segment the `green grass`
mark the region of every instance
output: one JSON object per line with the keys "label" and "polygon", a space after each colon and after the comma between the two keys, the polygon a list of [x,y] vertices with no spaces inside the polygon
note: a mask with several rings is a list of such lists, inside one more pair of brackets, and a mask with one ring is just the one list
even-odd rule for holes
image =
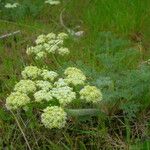
{"label": "green grass", "polygon": [[[0,130],[0,149],[27,149],[27,145],[11,113],[6,110],[5,105],[5,99],[12,90],[15,83],[21,78],[20,73],[26,64],[31,64],[42,65],[27,56],[25,52],[28,45],[33,45],[36,36],[43,33],[67,31],[60,23],[60,13],[64,8],[63,17],[64,23],[67,27],[76,31],[81,29],[85,32],[83,37],[79,38],[71,37],[66,43],[71,52],[70,57],[63,59],[59,57],[57,58],[62,68],[57,64],[48,62],[49,67],[60,71],[66,67],[72,65],[77,66],[83,70],[93,84],[103,89],[105,102],[98,107],[108,115],[89,118],[72,118],[64,130],[48,130],[41,126],[38,122],[35,115],[30,112],[26,114],[19,112],[16,115],[19,121],[29,143],[32,149],[74,150],[79,149],[84,150],[113,149],[150,150],[149,140],[150,134],[150,119],[149,110],[150,106],[149,97],[150,96],[149,83],[150,72],[148,66],[140,67],[141,63],[150,58],[150,27],[150,0],[72,0],[62,1],[61,6],[54,6],[50,7],[45,5],[41,5],[42,1],[28,1],[24,0],[22,2],[24,7],[11,12],[1,9],[5,12],[0,12],[0,36],[18,30],[22,32],[15,36],[0,40]],[[75,26],[80,26],[78,30]]]}

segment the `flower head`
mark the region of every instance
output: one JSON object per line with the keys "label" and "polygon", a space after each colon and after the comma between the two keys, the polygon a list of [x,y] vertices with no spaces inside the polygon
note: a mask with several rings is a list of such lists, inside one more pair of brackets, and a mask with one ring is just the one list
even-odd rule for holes
{"label": "flower head", "polygon": [[25,67],[25,69],[21,72],[23,73],[21,73],[23,78],[25,79],[29,79],[27,78],[31,79],[35,79],[40,76],[41,70],[42,69],[40,69],[35,66],[29,66]]}
{"label": "flower head", "polygon": [[36,102],[40,102],[44,100],[49,101],[53,99],[52,95],[50,91],[48,92],[44,90],[39,90],[41,91],[36,91],[38,92],[34,93],[34,97]]}
{"label": "flower head", "polygon": [[52,5],[56,5],[60,4],[60,1],[58,0],[46,0],[45,3]]}
{"label": "flower head", "polygon": [[58,49],[58,54],[63,55],[61,56],[68,55],[70,52],[68,48],[64,48],[62,47]]}
{"label": "flower head", "polygon": [[21,80],[15,85],[14,90],[16,91],[28,94],[28,93],[32,93],[36,91],[36,86],[34,82],[30,80]]}
{"label": "flower head", "polygon": [[69,86],[68,85],[68,84],[66,80],[67,79],[59,78],[58,81],[57,80],[54,84],[54,86],[59,87]]}
{"label": "flower head", "polygon": [[81,70],[78,69],[74,67],[69,67],[65,70],[64,74],[68,77],[66,77],[66,81],[70,84],[72,84],[76,86],[77,85],[84,85],[86,78],[86,77]]}
{"label": "flower head", "polygon": [[35,41],[36,44],[40,44],[45,43],[46,39],[46,35],[42,34],[43,35],[39,35]]}
{"label": "flower head", "polygon": [[46,37],[48,41],[56,38],[56,34],[54,33],[50,33],[46,35]]}
{"label": "flower head", "polygon": [[83,72],[79,69],[75,67],[69,67],[65,70],[64,74],[67,75],[71,75],[75,73],[78,73],[83,74]]}
{"label": "flower head", "polygon": [[6,3],[5,6],[5,8],[15,8],[19,6],[19,3],[15,3],[11,4],[12,3]]}
{"label": "flower head", "polygon": [[36,55],[35,59],[39,60],[42,59],[46,58],[47,54],[46,52],[42,51],[40,53],[39,51]]}
{"label": "flower head", "polygon": [[59,33],[57,37],[58,39],[62,39],[63,40],[67,38],[68,38],[68,34],[67,34],[63,32],[61,33]]}
{"label": "flower head", "polygon": [[44,34],[39,35],[35,41],[35,46],[28,47],[26,53],[29,55],[33,54],[34,56],[35,54],[35,58],[39,60],[40,59],[46,58],[48,54],[58,54],[64,56],[64,55],[68,55],[70,51],[66,48],[63,47],[64,41],[67,37],[68,35],[65,33],[61,33],[57,35],[54,33],[50,33],[46,35]]}
{"label": "flower head", "polygon": [[45,69],[43,69],[42,72],[41,76],[42,76],[44,80],[48,80],[53,81],[58,77],[58,74],[56,72],[47,70]]}
{"label": "flower head", "polygon": [[45,45],[44,43],[45,50],[49,53],[55,54],[56,52],[59,48],[57,45],[52,45],[51,47],[51,45],[46,43]]}
{"label": "flower head", "polygon": [[100,90],[96,87],[94,86],[90,86],[89,85],[85,86],[80,92],[79,91],[81,99],[85,99],[87,102],[91,102],[96,103],[102,100],[102,94]]}
{"label": "flower head", "polygon": [[73,74],[71,75],[70,75],[66,77],[66,81],[70,84],[73,84],[74,86],[79,85],[84,85],[85,83],[86,78],[85,75],[81,74]]}
{"label": "flower head", "polygon": [[52,107],[48,107],[42,111],[44,111],[44,112],[41,116],[41,121],[44,125],[45,127],[50,129],[55,128],[59,128],[59,129],[64,127],[66,123],[67,115],[65,111],[60,107],[56,106],[50,106]]}
{"label": "flower head", "polygon": [[6,105],[7,109],[14,110],[15,110],[24,106],[30,102],[30,99],[26,94],[18,92],[14,92],[12,93],[7,97],[6,101]]}
{"label": "flower head", "polygon": [[52,90],[52,85],[49,81],[39,80],[35,82],[37,87],[42,90],[49,91],[51,88]]}
{"label": "flower head", "polygon": [[52,96],[58,100],[61,106],[65,106],[73,101],[76,97],[76,93],[72,91],[74,90],[72,88],[68,86],[63,86],[65,87],[59,87],[53,88],[51,92],[52,92]]}
{"label": "flower head", "polygon": [[43,52],[43,45],[38,45],[34,46],[28,47],[26,53],[29,55],[33,54],[37,55],[38,53]]}

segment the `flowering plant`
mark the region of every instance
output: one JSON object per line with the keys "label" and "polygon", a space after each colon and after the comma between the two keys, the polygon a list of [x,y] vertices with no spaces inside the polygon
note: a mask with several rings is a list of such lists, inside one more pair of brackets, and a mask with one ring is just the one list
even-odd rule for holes
{"label": "flowering plant", "polygon": [[46,35],[43,34],[38,36],[36,40],[35,39],[35,44],[37,45],[29,47],[28,47],[26,52],[28,55],[32,55],[31,54],[35,56],[35,60],[36,59],[40,60],[38,59],[46,58],[48,54],[58,54],[62,56],[67,55],[71,52],[67,49],[69,48],[64,47],[64,40],[69,37],[68,36],[66,33],[60,33],[57,35],[53,33],[50,33]]}
{"label": "flowering plant", "polygon": [[[42,108],[41,121],[45,127],[50,128],[60,128],[64,127],[67,121],[67,114],[71,111],[67,111],[67,109],[73,108],[73,104],[77,101],[87,104],[88,103],[98,104],[102,99],[102,95],[101,91],[97,87],[89,85],[86,77],[83,72],[79,69],[75,67],[70,67],[66,68],[62,74],[58,74],[57,72],[43,68],[38,68],[40,67],[30,65],[25,67],[23,71],[21,72],[22,78],[15,86],[13,92],[7,97],[6,102],[6,107],[10,110],[16,110],[22,108],[25,110],[28,109],[29,105],[34,103],[45,104],[46,108]],[[51,33],[47,35],[40,35],[35,42],[36,42],[37,46],[27,49],[27,54],[35,54],[38,59],[46,55],[46,52],[51,53],[57,53],[64,54],[64,50],[62,53],[60,46],[63,44],[63,40],[68,36],[64,33],[57,34]],[[45,55],[39,55],[39,53],[45,53]],[[57,46],[57,49],[53,49],[54,46]],[[48,45],[49,48],[46,47],[45,44]],[[42,47],[39,50],[39,46]],[[68,55],[69,50],[67,50]]]}

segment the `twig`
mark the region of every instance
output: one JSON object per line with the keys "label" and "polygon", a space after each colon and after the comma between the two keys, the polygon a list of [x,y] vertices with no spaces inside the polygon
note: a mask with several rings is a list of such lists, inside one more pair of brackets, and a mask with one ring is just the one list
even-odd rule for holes
{"label": "twig", "polygon": [[68,28],[64,23],[63,18],[63,14],[65,10],[65,8],[61,11],[60,16],[60,23],[63,28],[64,26],[64,30],[65,28],[69,34],[74,35],[75,33],[73,30]]}
{"label": "twig", "polygon": [[84,31],[79,31],[75,32],[75,31],[67,27],[64,23],[63,18],[63,14],[65,10],[66,9],[63,9],[60,14],[60,23],[63,28],[64,26],[64,30],[65,28],[69,34],[75,37],[81,37],[84,33]]}
{"label": "twig", "polygon": [[18,31],[17,31],[10,33],[0,36],[0,39],[6,38],[17,34],[21,32],[19,29]]}
{"label": "twig", "polygon": [[14,118],[22,134],[27,145],[29,149],[30,150],[32,150],[27,139],[23,130],[21,127],[21,126],[17,118],[13,112],[13,111],[10,110],[10,111]]}

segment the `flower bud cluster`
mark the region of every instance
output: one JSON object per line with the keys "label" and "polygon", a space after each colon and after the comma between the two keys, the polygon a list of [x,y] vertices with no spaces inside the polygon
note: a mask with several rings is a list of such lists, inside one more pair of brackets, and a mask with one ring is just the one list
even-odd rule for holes
{"label": "flower bud cluster", "polygon": [[43,69],[41,75],[42,76],[44,80],[48,80],[53,81],[58,77],[58,74],[56,72],[47,70],[45,69]]}
{"label": "flower bud cluster", "polygon": [[10,3],[6,3],[4,7],[8,9],[12,9],[18,7],[19,5],[19,3],[12,3],[14,4]]}
{"label": "flower bud cluster", "polygon": [[66,123],[67,115],[67,114],[61,107],[55,106],[50,106],[52,107],[48,107],[42,111],[44,111],[44,112],[41,116],[41,121],[44,125],[45,127],[50,129],[54,128],[58,128],[59,129],[64,127]]}
{"label": "flower bud cluster", "polygon": [[40,80],[36,80],[38,81],[35,81],[37,87],[42,90],[49,91],[51,89],[52,89],[53,86],[51,85],[53,84],[48,81]]}
{"label": "flower bud cluster", "polygon": [[24,79],[35,79],[39,77],[41,73],[41,69],[37,68],[39,67],[33,66],[29,66],[25,67],[25,68],[22,72],[21,74]]}
{"label": "flower bud cluster", "polygon": [[26,93],[27,94],[32,93],[36,91],[36,84],[31,80],[21,80],[15,85],[14,90],[15,91],[17,91],[22,93]]}
{"label": "flower bud cluster", "polygon": [[72,101],[76,99],[76,94],[77,93],[73,92],[73,88],[72,88],[68,86],[63,86],[65,87],[57,87],[52,89],[52,96],[58,100],[61,106],[66,106],[66,105],[71,103]]}
{"label": "flower bud cluster", "polygon": [[44,100],[48,101],[53,100],[53,98],[51,92],[52,91],[41,90],[39,92],[38,90],[35,94],[34,92],[34,97],[36,102],[42,102]]}
{"label": "flower bud cluster", "polygon": [[54,84],[54,86],[58,88],[61,87],[68,86],[68,84],[66,80],[67,79],[59,78],[58,81],[57,80]]}
{"label": "flower bud cluster", "polygon": [[86,86],[82,89],[81,90],[79,93],[80,93],[80,98],[84,100],[86,100],[86,102],[91,102],[96,103],[102,100],[102,94],[100,90],[96,87],[94,86],[90,86],[88,85]]}
{"label": "flower bud cluster", "polygon": [[28,47],[26,52],[27,52],[28,55],[32,55],[31,54],[35,55],[36,60],[37,59],[41,59],[46,58],[48,54],[58,54],[62,56],[67,55],[71,52],[67,49],[69,48],[64,47],[64,40],[69,36],[65,33],[60,33],[57,35],[53,33],[50,33],[46,35],[45,34],[39,35],[35,41],[36,45],[34,46]]}
{"label": "flower bud cluster", "polygon": [[70,84],[75,85],[73,86],[80,85],[84,85],[85,83],[86,77],[81,70],[78,69],[74,67],[70,67],[66,69],[64,73],[66,76],[66,81]]}
{"label": "flower bud cluster", "polygon": [[13,92],[7,97],[6,101],[6,105],[7,109],[11,110],[15,110],[24,106],[30,102],[30,98],[27,96],[27,94],[19,92]]}
{"label": "flower bud cluster", "polygon": [[58,0],[46,0],[45,3],[48,4],[52,5],[56,5],[60,4],[60,1]]}

